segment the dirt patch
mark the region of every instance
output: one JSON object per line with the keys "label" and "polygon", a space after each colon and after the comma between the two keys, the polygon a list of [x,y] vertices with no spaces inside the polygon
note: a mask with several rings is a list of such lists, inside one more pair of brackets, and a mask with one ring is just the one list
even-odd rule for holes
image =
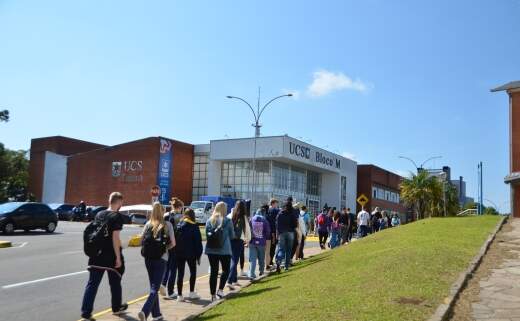
{"label": "dirt patch", "polygon": [[396,298],[396,302],[400,304],[421,305],[424,301],[424,300],[416,298],[408,298],[402,297],[397,299]]}
{"label": "dirt patch", "polygon": [[480,280],[488,278],[494,268],[498,267],[507,259],[516,257],[516,254],[510,252],[508,248],[499,245],[509,238],[504,234],[513,230],[511,225],[512,219],[508,219],[507,223],[505,224],[497,235],[483,259],[480,265],[461,294],[457,301],[450,319],[452,321],[470,321],[474,320],[472,316],[472,303],[479,302],[480,284]]}

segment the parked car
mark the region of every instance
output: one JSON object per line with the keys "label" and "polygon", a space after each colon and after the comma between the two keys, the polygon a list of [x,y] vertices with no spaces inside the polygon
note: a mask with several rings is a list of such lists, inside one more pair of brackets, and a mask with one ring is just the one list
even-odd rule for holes
{"label": "parked car", "polygon": [[69,204],[51,203],[53,204],[48,204],[51,209],[58,215],[58,219],[61,220],[71,221],[74,220],[74,215],[73,211],[74,205]]}
{"label": "parked car", "polygon": [[137,213],[130,213],[130,219],[132,224],[144,225],[147,221],[147,218],[145,214]]}
{"label": "parked car", "polygon": [[38,229],[42,229],[49,233],[53,233],[57,227],[58,221],[58,217],[56,213],[52,211],[48,205],[40,203],[26,202],[8,202],[0,205],[0,230],[7,234],[11,234],[16,230],[21,230],[28,231]]}
{"label": "parked car", "polygon": [[88,221],[92,221],[100,211],[106,210],[109,207],[103,206],[88,206],[87,209],[84,220]]}

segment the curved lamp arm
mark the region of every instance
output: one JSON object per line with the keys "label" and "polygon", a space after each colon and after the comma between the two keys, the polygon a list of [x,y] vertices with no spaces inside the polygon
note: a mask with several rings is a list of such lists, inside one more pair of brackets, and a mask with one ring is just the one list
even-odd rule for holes
{"label": "curved lamp arm", "polygon": [[248,105],[248,106],[252,112],[255,118],[255,121],[257,121],[259,117],[255,112],[251,105],[245,100],[239,97],[233,96],[226,96],[226,98],[233,99],[237,99],[243,102]]}
{"label": "curved lamp arm", "polygon": [[259,119],[260,117],[268,105],[274,101],[283,97],[292,97],[292,94],[286,94],[282,95],[275,97],[265,104],[262,108],[258,116]]}

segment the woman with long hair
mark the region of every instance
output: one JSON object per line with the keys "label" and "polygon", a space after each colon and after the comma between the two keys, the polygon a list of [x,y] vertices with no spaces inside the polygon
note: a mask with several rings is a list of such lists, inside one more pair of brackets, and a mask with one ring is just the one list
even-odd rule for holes
{"label": "woman with long hair", "polygon": [[[223,290],[229,275],[230,264],[232,252],[231,247],[231,241],[234,237],[234,232],[233,225],[230,219],[226,217],[227,211],[227,205],[223,202],[218,202],[215,207],[211,216],[206,223],[206,243],[205,252],[208,256],[210,267],[210,287],[211,299],[212,301],[223,298],[224,294]],[[217,292],[217,283],[219,268],[219,263],[222,268],[222,272],[218,289]]]}
{"label": "woman with long hair", "polygon": [[[174,287],[176,279],[177,273],[177,269],[176,248],[173,248],[168,251],[169,252],[167,266],[162,282],[160,290],[160,294],[164,296],[167,295],[167,299],[174,299],[178,296],[174,291]],[[184,204],[179,198],[173,197],[170,202],[171,206],[171,211],[164,215],[165,220],[170,222],[173,227],[175,233],[176,231],[177,225],[180,221],[182,217],[182,211]]]}
{"label": "woman with long hair", "polygon": [[239,261],[244,252],[244,247],[247,246],[250,240],[250,231],[248,219],[244,202],[239,200],[236,203],[232,211],[227,217],[231,219],[234,231],[234,237],[231,241],[232,255],[230,274],[228,280],[228,287],[232,290],[234,290],[234,286],[239,286],[238,281],[237,266],[238,268]]}
{"label": "woman with long hair", "polygon": [[145,225],[141,238],[141,252],[145,260],[145,264],[148,274],[150,286],[150,293],[142,309],[138,315],[139,321],[146,321],[150,313],[155,320],[161,320],[162,316],[160,311],[158,294],[166,267],[168,258],[168,250],[175,247],[175,237],[172,224],[164,219],[164,207],[158,202],[154,202],[149,221]]}
{"label": "woman with long hair", "polygon": [[331,224],[330,231],[331,236],[329,244],[331,249],[338,247],[341,243],[341,237],[340,239],[341,231],[341,226],[339,221],[340,217],[340,212],[338,211],[334,211],[334,212]]}

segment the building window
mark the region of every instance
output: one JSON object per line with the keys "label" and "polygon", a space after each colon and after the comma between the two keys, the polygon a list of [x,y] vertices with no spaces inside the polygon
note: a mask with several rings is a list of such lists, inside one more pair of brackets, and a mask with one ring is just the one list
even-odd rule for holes
{"label": "building window", "polygon": [[208,191],[208,177],[207,173],[208,163],[208,155],[195,155],[194,158],[194,163],[193,172],[192,179],[193,177],[192,198],[193,201],[198,201],[201,196],[207,195]]}
{"label": "building window", "polygon": [[383,188],[373,186],[372,189],[372,198],[375,199],[383,200],[394,203],[399,204],[400,200],[399,193]]}

